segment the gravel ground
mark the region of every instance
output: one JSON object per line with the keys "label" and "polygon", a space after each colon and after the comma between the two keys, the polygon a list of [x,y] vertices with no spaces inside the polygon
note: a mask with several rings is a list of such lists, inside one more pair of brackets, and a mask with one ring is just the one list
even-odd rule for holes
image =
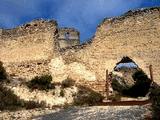
{"label": "gravel ground", "polygon": [[42,115],[48,114],[58,111],[59,109],[52,110],[48,109],[34,109],[32,110],[23,110],[11,112],[10,111],[6,111],[0,112],[0,120],[32,120],[32,117]]}
{"label": "gravel ground", "polygon": [[112,106],[100,107],[96,106],[98,107],[87,107],[79,108],[75,107],[66,109],[65,110],[61,110],[57,112],[42,116],[36,117],[35,116],[35,120],[69,120],[139,120],[143,119],[143,113],[145,112],[145,108],[143,107],[135,106],[130,107],[126,106],[120,107],[121,106],[116,107]]}
{"label": "gravel ground", "polygon": [[144,119],[143,116],[148,110],[146,106],[94,106],[92,107],[71,107],[64,109],[57,109],[53,110],[45,109],[25,110],[13,112],[1,112],[0,115],[0,120],[40,120],[142,120]]}

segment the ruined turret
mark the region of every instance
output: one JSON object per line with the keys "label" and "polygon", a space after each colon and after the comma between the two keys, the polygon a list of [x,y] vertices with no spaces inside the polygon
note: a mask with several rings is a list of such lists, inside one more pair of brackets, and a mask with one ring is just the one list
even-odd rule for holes
{"label": "ruined turret", "polygon": [[2,29],[0,29],[0,38],[1,40],[2,33]]}
{"label": "ruined turret", "polygon": [[59,28],[58,33],[58,39],[60,48],[64,48],[73,46],[81,44],[80,43],[79,31],[75,30],[77,29],[71,28]]}

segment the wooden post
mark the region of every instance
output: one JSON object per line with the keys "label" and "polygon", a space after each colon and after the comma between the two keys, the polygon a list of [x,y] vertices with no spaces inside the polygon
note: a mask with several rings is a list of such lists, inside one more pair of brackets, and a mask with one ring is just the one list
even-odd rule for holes
{"label": "wooden post", "polygon": [[150,74],[150,78],[152,82],[153,80],[153,74],[152,65],[150,65],[149,68]]}
{"label": "wooden post", "polygon": [[109,95],[109,77],[108,70],[106,70],[106,92],[107,98]]}

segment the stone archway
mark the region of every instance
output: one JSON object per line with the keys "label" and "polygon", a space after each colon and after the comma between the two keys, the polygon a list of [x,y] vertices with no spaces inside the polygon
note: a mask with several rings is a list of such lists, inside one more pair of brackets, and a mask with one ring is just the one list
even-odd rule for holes
{"label": "stone archway", "polygon": [[118,62],[114,68],[114,69],[111,76],[112,76],[112,81],[111,85],[114,91],[116,91],[123,95],[128,96],[134,97],[145,96],[148,92],[150,87],[151,81],[141,68],[130,58],[127,56],[126,56],[122,58],[120,62]]}

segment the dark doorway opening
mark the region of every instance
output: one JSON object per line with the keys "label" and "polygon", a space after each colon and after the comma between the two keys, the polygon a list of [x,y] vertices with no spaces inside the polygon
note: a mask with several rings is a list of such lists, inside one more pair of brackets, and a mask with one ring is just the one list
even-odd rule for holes
{"label": "dark doorway opening", "polygon": [[151,80],[145,73],[136,63],[136,62],[132,60],[132,59],[127,56],[126,56],[122,58],[120,62],[118,62],[114,68],[114,70],[111,74],[111,86],[113,89],[113,91],[115,91],[122,95],[122,96],[137,97],[144,97],[148,93],[150,88]]}

